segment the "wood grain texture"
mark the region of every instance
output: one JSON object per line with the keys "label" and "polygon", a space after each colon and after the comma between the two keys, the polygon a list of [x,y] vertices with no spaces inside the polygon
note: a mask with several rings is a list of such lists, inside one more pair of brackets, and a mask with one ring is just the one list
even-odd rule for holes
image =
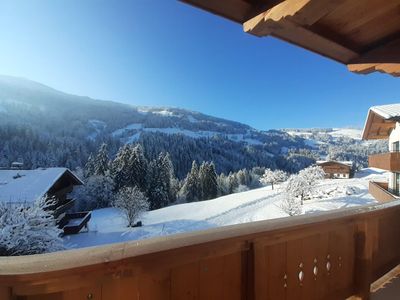
{"label": "wood grain texture", "polygon": [[[250,226],[255,232],[224,239],[217,230],[219,239],[182,247],[178,244],[175,248],[113,261],[82,267],[35,274],[0,275],[1,296],[6,300],[5,295],[14,300],[83,299],[121,300],[220,299],[272,300],[279,299],[343,299],[357,294],[365,299],[369,296],[369,285],[400,262],[400,240],[392,237],[400,235],[400,203],[391,202],[384,205],[378,205],[307,217],[295,217],[285,221],[279,220],[266,223],[242,225],[238,228]],[[207,235],[215,235],[215,230],[201,233]],[[259,225],[264,228],[259,232]],[[14,258],[16,264],[19,258]],[[70,255],[71,251],[63,254]]]}
{"label": "wood grain texture", "polygon": [[306,0],[262,1],[218,0],[220,1],[185,0],[183,1],[193,5],[243,24],[244,31],[259,37],[266,36],[273,36],[347,65],[350,71],[361,74],[368,74],[372,72],[380,72],[389,74],[393,76],[400,76],[400,52],[398,47],[392,49],[391,53],[387,52],[388,45],[393,45],[400,37],[400,0]]}

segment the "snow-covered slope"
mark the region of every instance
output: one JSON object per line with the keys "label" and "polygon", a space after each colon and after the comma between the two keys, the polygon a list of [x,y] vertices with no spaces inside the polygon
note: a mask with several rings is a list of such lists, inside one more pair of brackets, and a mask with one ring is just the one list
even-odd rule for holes
{"label": "snow-covered slope", "polygon": [[307,139],[313,139],[313,137],[320,136],[318,137],[324,136],[329,137],[333,139],[343,138],[347,138],[357,140],[361,140],[362,129],[358,128],[330,128],[326,129],[316,128],[310,129],[284,129],[284,131],[293,136],[301,137]]}
{"label": "snow-covered slope", "polygon": [[[282,194],[278,188],[272,190],[268,187],[229,195],[206,201],[176,205],[145,213],[142,218],[144,226],[140,228],[128,229],[124,220],[117,209],[111,208],[94,210],[89,232],[71,236],[64,237],[65,246],[72,248],[91,246],[102,244],[141,239],[215,227],[283,217],[288,216],[282,208]],[[365,169],[352,179],[324,180],[316,187],[313,200],[304,201],[303,213],[308,214],[317,212],[375,203],[374,199],[368,192],[368,179],[385,179],[388,175],[379,169]]]}

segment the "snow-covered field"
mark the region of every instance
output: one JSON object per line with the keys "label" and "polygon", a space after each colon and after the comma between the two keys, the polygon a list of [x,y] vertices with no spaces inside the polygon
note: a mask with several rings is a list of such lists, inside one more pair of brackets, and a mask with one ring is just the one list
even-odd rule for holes
{"label": "snow-covered field", "polygon": [[[142,239],[222,226],[285,217],[289,217],[282,209],[282,196],[278,186],[272,191],[270,186],[248,191],[229,195],[206,201],[176,205],[145,213],[142,217],[143,227],[133,228],[127,228],[126,224],[119,211],[114,208],[108,208],[93,211],[89,232],[84,232],[77,235],[64,236],[64,243],[69,248],[75,248]],[[305,201],[303,208],[303,213],[308,214],[324,211],[370,204],[376,202],[368,192],[368,183],[369,179],[384,180],[387,175],[380,170],[371,168],[362,170],[353,179],[330,179],[321,181],[316,188],[313,199]]]}

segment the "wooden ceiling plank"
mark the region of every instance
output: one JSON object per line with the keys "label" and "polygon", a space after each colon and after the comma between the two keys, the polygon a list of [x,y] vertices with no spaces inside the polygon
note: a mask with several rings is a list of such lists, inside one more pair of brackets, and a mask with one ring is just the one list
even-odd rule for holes
{"label": "wooden ceiling plank", "polygon": [[285,22],[281,22],[282,27],[276,29],[273,33],[274,36],[277,35],[278,37],[307,49],[341,62],[345,62],[354,58],[358,57],[358,53],[355,52],[331,40],[317,34],[305,28],[292,23],[289,21]]}
{"label": "wooden ceiling plank", "polygon": [[366,53],[355,59],[351,61],[348,65],[348,69],[353,72],[363,74],[368,74],[377,71],[381,72],[388,73],[395,76],[400,76],[400,39],[398,39],[393,41]]}
{"label": "wooden ceiling plank", "polygon": [[331,40],[317,34],[303,27],[289,21],[282,21],[270,24],[262,29],[258,33],[268,31],[270,35],[274,36],[307,49],[338,61],[344,63],[357,57],[358,57],[358,53],[355,52]]}
{"label": "wooden ceiling plank", "polygon": [[286,0],[247,21],[243,25],[244,31],[259,36],[265,36],[271,34],[275,24],[282,21],[290,21],[303,26],[310,26],[341,4],[347,0]]}
{"label": "wooden ceiling plank", "polygon": [[360,27],[352,31],[345,34],[348,38],[359,44],[363,45],[364,50],[373,48],[371,46],[375,47],[376,44],[381,44],[382,40],[387,42],[386,38],[393,39],[393,36],[399,36],[400,22],[400,10],[399,9],[395,10],[392,10],[385,14],[380,16],[375,17],[374,19]]}
{"label": "wooden ceiling plank", "polygon": [[367,0],[361,1],[347,0],[344,5],[339,6],[321,20],[324,26],[335,28],[340,34],[345,35],[356,32],[360,32],[360,28],[373,20],[394,10],[400,5],[400,0],[385,0],[385,3],[380,0]]}
{"label": "wooden ceiling plank", "polygon": [[383,45],[400,37],[400,0],[248,0],[180,0],[243,24],[244,31],[257,36],[264,36],[271,35],[343,63],[347,65],[350,70],[358,73],[367,74],[375,71],[388,73],[400,77],[400,47]]}

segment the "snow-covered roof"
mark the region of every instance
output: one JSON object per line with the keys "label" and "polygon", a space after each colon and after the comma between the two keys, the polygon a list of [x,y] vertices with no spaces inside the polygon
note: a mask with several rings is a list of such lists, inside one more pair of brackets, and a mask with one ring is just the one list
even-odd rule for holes
{"label": "snow-covered roof", "polygon": [[13,202],[32,202],[44,196],[58,180],[66,173],[73,178],[75,184],[79,185],[84,183],[71,172],[71,171],[66,168],[39,168],[34,170],[0,170],[0,201]]}
{"label": "snow-covered roof", "polygon": [[369,109],[367,117],[365,123],[362,135],[362,139],[387,139],[391,131],[395,126],[396,122],[400,120],[400,103],[386,105],[374,106]]}
{"label": "snow-covered roof", "polygon": [[400,103],[397,103],[393,104],[377,106],[374,106],[369,109],[371,110],[385,119],[390,119],[399,117],[400,119]]}
{"label": "snow-covered roof", "polygon": [[325,160],[320,160],[316,162],[317,164],[332,163],[337,163],[345,165],[352,167],[353,165],[353,161],[341,161]]}

